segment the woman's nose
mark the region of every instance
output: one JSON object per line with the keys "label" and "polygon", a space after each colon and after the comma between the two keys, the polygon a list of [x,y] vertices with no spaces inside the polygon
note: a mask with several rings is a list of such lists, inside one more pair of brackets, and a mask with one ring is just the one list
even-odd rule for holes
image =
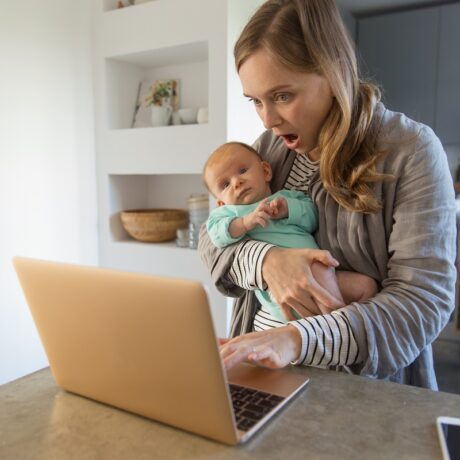
{"label": "woman's nose", "polygon": [[259,113],[260,116],[264,125],[265,129],[270,129],[280,124],[280,118],[275,108],[267,106],[264,106]]}

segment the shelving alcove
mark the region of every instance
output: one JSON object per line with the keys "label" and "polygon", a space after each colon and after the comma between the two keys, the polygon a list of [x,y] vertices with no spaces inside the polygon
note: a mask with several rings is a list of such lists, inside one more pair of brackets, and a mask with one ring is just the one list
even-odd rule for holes
{"label": "shelving alcove", "polygon": [[[219,145],[231,139],[253,142],[263,128],[245,99],[232,64],[232,48],[237,35],[261,0],[154,0],[116,10],[116,2],[112,0],[98,0],[94,8],[94,79],[99,228],[99,249],[100,265],[120,269],[199,280],[207,290],[217,335],[227,336],[230,313],[229,302],[216,290],[196,250],[176,247],[174,242],[155,244],[137,242],[129,237],[121,225],[119,214],[122,209],[166,207],[186,208],[187,198],[192,193],[206,193],[201,178],[202,169],[208,155]],[[157,127],[133,128],[133,119],[140,81],[157,79],[178,79],[179,108],[209,107],[208,123]]]}

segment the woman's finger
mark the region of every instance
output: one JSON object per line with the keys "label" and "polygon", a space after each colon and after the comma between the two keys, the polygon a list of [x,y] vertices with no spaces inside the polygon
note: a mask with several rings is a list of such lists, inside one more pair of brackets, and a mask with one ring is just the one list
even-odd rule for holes
{"label": "woman's finger", "polygon": [[316,315],[321,314],[320,310],[311,297],[308,294],[300,301],[291,298],[287,304],[280,304],[280,306],[286,319],[289,321],[293,321],[299,318],[295,316],[294,311],[297,312],[300,317],[304,317]]}
{"label": "woman's finger", "polygon": [[225,352],[221,353],[224,365],[227,370],[245,361],[250,359],[249,356],[255,353],[255,346],[249,344],[245,344],[241,342],[230,348]]}
{"label": "woman's finger", "polygon": [[341,306],[344,304],[340,300],[335,297],[318,283],[312,276],[308,276],[308,286],[309,292],[314,299],[318,302],[322,304],[326,307],[332,309],[335,307]]}
{"label": "woman's finger", "polygon": [[322,312],[319,306],[311,297],[310,295],[305,295],[307,296],[303,297],[301,302],[291,301],[291,308],[301,317],[305,317],[317,315],[322,314]]}
{"label": "woman's finger", "polygon": [[280,368],[285,366],[297,358],[300,352],[301,344],[301,338],[297,329],[291,325],[285,326],[264,331],[250,333],[240,336],[229,341],[221,347],[221,355],[225,368],[228,370],[246,360],[265,367],[274,368]]}
{"label": "woman's finger", "polygon": [[312,249],[314,250],[310,250],[309,255],[312,261],[318,261],[322,263],[327,266],[337,267],[340,263],[333,257],[332,256],[330,252],[326,250],[316,249]]}

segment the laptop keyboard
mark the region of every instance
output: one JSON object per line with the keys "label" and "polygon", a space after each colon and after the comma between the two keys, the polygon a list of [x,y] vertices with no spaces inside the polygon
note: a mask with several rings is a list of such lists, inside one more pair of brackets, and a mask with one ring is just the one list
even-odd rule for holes
{"label": "laptop keyboard", "polygon": [[229,384],[237,426],[240,431],[247,431],[251,428],[269,412],[279,404],[284,398],[276,395],[267,393],[233,384]]}

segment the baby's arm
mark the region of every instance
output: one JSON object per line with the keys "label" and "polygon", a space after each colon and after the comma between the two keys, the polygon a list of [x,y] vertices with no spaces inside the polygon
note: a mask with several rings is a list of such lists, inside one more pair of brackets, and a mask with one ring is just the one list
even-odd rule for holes
{"label": "baby's arm", "polygon": [[344,300],[347,305],[353,302],[364,302],[378,293],[378,287],[376,281],[372,278],[366,275],[360,273],[347,271],[342,271],[338,270],[336,273],[338,284]]}
{"label": "baby's arm", "polygon": [[[355,272],[334,270],[316,261],[312,266],[312,272],[319,284],[341,302],[332,307],[332,310],[339,308],[354,302],[364,302],[378,293],[378,287],[376,281],[372,278],[363,274]],[[331,312],[331,308],[326,307],[319,302],[315,301],[323,315]]]}
{"label": "baby's arm", "polygon": [[259,225],[265,228],[268,224],[268,222],[271,218],[270,202],[267,197],[266,199],[262,200],[255,210],[242,217],[238,217],[232,220],[229,226],[229,233],[232,238],[238,238],[242,236],[249,231],[253,229],[258,225]]}

